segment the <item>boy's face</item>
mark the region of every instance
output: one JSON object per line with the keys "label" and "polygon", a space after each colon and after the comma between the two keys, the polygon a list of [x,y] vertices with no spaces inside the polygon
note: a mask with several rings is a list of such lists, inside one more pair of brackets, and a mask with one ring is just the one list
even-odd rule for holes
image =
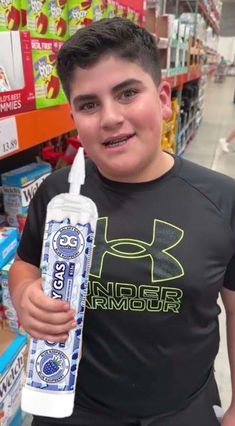
{"label": "boy's face", "polygon": [[167,83],[163,83],[157,88],[149,74],[136,64],[113,56],[109,56],[101,59],[98,63],[86,69],[77,68],[74,73],[74,77],[70,85],[70,97],[71,111],[78,131],[78,135],[88,155],[94,162],[103,176],[112,180],[124,182],[138,182],[152,180],[165,172],[164,164],[172,160],[165,160],[170,157],[163,153],[160,146],[161,138],[162,119],[170,117],[170,90]]}

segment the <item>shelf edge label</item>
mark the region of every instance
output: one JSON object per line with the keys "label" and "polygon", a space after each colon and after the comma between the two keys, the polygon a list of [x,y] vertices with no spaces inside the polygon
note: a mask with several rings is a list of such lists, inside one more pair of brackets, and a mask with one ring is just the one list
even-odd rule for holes
{"label": "shelf edge label", "polygon": [[6,155],[13,153],[19,149],[18,136],[17,129],[16,120],[14,116],[6,118],[0,119],[0,158]]}

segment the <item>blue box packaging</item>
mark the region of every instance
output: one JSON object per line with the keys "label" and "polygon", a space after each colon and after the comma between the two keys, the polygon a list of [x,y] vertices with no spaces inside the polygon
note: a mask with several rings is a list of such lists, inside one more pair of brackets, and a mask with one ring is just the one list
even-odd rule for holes
{"label": "blue box packaging", "polygon": [[44,179],[50,174],[52,169],[50,164],[46,163],[31,163],[31,164],[21,167],[3,174],[2,175],[2,182],[5,212],[7,216],[7,221],[10,226],[19,226],[17,216],[23,215],[27,214],[28,206],[36,191]]}
{"label": "blue box packaging", "polygon": [[16,228],[10,227],[0,227],[0,268],[2,268],[15,254],[17,249],[18,243],[18,232]]}

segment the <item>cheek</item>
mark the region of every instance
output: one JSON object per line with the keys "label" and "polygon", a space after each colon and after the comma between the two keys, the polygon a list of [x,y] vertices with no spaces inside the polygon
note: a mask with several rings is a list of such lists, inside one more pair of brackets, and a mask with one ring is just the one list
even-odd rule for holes
{"label": "cheek", "polygon": [[97,134],[96,127],[95,123],[94,122],[91,117],[76,117],[75,122],[79,137],[82,143],[84,144],[88,143],[89,145],[89,141],[94,139],[94,135]]}
{"label": "cheek", "polygon": [[162,114],[161,109],[159,105],[156,105],[156,102],[151,104],[150,101],[147,103],[139,103],[139,104],[136,108],[135,112],[133,115],[133,119],[135,122],[135,127],[141,130],[141,129],[150,130],[161,130],[162,122]]}

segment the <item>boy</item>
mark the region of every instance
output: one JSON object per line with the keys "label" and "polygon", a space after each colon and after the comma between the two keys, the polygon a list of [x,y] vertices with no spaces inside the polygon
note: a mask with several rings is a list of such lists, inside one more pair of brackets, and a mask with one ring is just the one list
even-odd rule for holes
{"label": "boy", "polygon": [[[99,217],[90,278],[83,337],[83,355],[79,369],[74,414],[64,420],[34,417],[33,426],[59,425],[120,426],[214,426],[219,424],[213,408],[220,403],[213,373],[213,366],[219,345],[217,296],[222,289],[228,322],[228,339],[234,387],[235,361],[235,292],[235,215],[235,182],[229,178],[163,152],[160,145],[162,119],[170,116],[170,87],[161,78],[158,50],[151,35],[128,20],[114,18],[100,21],[78,31],[61,49],[58,59],[58,72],[71,107],[71,112],[81,141],[89,157],[83,194],[92,198],[98,207]],[[11,294],[22,324],[32,336],[57,342],[66,340],[69,332],[75,325],[74,314],[66,303],[48,298],[42,292],[39,268],[44,223],[47,203],[55,195],[68,190],[68,169],[62,169],[52,174],[40,187],[30,207],[28,218],[16,260],[11,271]],[[222,426],[235,426],[234,400],[223,421]]]}

